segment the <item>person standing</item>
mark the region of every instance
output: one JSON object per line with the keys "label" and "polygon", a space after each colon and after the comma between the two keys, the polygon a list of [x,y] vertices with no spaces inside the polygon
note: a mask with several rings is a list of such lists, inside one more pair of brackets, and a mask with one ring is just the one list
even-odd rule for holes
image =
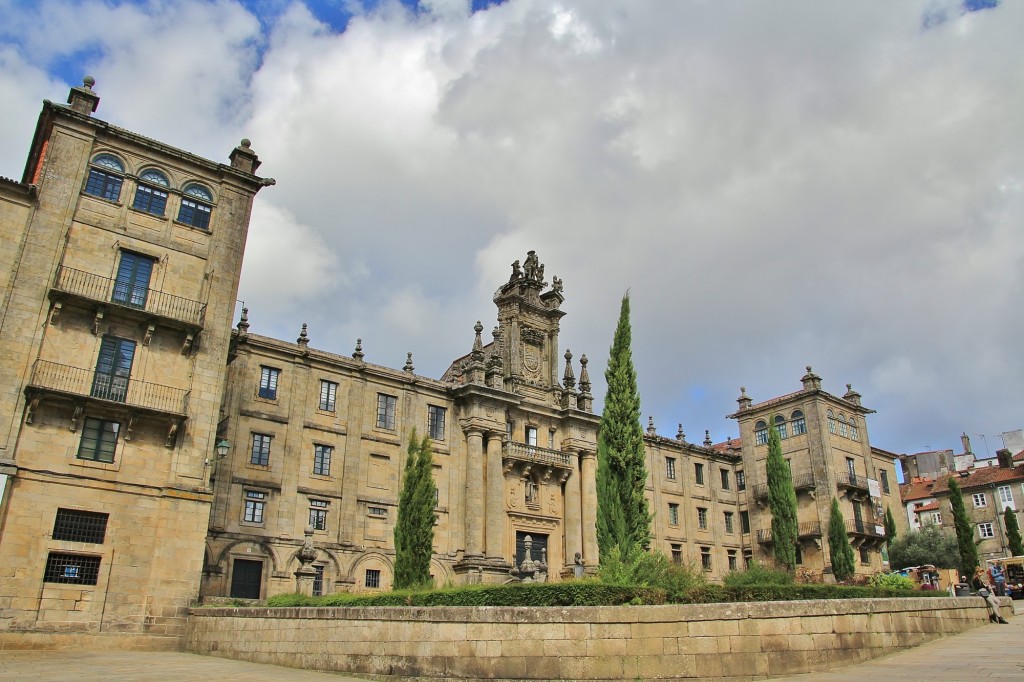
{"label": "person standing", "polygon": [[993,584],[995,589],[995,595],[1000,597],[1005,596],[1005,576],[1004,572],[998,563],[992,563],[989,572]]}
{"label": "person standing", "polygon": [[972,582],[972,586],[985,601],[990,614],[990,621],[994,623],[1007,624],[1009,623],[1001,616],[998,604],[996,601],[991,588],[985,580],[985,572],[983,568],[979,566],[975,570]]}

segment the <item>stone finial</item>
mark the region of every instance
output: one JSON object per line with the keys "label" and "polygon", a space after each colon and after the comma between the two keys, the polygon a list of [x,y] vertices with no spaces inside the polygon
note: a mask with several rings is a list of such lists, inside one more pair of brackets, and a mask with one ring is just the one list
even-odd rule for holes
{"label": "stone finial", "polygon": [[[235,147],[229,155],[230,164],[232,168],[251,174],[255,173],[261,163],[257,155],[251,148],[251,142],[248,138],[243,138],[238,146]],[[268,184],[276,184],[268,179]]]}
{"label": "stone finial", "polygon": [[304,566],[315,560],[317,556],[317,552],[312,539],[314,531],[313,527],[308,525],[304,531],[304,543],[297,556],[301,564]]}
{"label": "stone finial", "polygon": [[821,377],[814,373],[811,366],[807,364],[806,369],[806,374],[801,379],[804,390],[821,390]]}
{"label": "stone finial", "polygon": [[473,344],[472,351],[474,354],[482,352],[482,341],[481,334],[483,330],[483,326],[479,320],[478,320],[474,326],[475,337]]}
{"label": "stone finial", "polygon": [[412,352],[407,352],[407,358],[403,370],[404,371],[410,374],[414,372],[414,369],[412,357]]}
{"label": "stone finial", "polygon": [[861,395],[856,391],[852,389],[852,385],[848,382],[846,385],[847,390],[843,397],[846,400],[856,405],[861,405]]}
{"label": "stone finial", "polygon": [[750,408],[752,404],[752,399],[747,396],[745,387],[741,386],[741,395],[737,398],[737,402],[739,405],[739,410],[742,411]]}
{"label": "stone finial", "polygon": [[83,85],[79,87],[74,87],[70,90],[67,101],[73,111],[88,116],[95,112],[98,107],[99,97],[93,90],[92,87],[95,83],[95,78],[86,75],[83,79]]}
{"label": "stone finial", "polygon": [[676,437],[677,441],[685,443],[685,435],[682,424],[683,423],[679,423],[677,432]]}
{"label": "stone finial", "polygon": [[363,360],[365,354],[363,353],[362,344],[362,338],[357,338],[355,349],[352,355],[353,358],[359,361]]}
{"label": "stone finial", "polygon": [[238,324],[236,325],[240,336],[245,336],[248,332],[250,326],[248,318],[248,308],[243,306]]}
{"label": "stone finial", "polygon": [[582,392],[588,393],[591,388],[591,384],[587,367],[588,361],[587,355],[583,354],[580,359],[581,370],[579,383],[579,387]]}
{"label": "stone finial", "polygon": [[573,357],[571,352],[568,348],[564,355],[565,363],[565,369],[563,377],[563,383],[565,388],[570,390],[574,388],[576,384],[575,376],[572,368],[571,361]]}
{"label": "stone finial", "polygon": [[703,443],[704,447],[710,447],[713,445],[713,441],[710,437],[709,430],[705,430],[705,437]]}
{"label": "stone finial", "polygon": [[653,416],[649,416],[648,419],[647,433],[650,435],[656,435],[656,428],[654,423]]}
{"label": "stone finial", "polygon": [[296,342],[298,344],[304,348],[308,346],[309,340],[307,331],[309,326],[304,322],[301,326],[301,330]]}

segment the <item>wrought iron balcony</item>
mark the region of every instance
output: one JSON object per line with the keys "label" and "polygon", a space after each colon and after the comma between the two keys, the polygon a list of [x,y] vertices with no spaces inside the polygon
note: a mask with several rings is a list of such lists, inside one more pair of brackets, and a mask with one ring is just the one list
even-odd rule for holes
{"label": "wrought iron balcony", "polygon": [[104,404],[118,404],[153,413],[172,416],[182,419],[187,415],[189,396],[188,390],[120,377],[100,374],[92,370],[73,367],[38,359],[34,364],[31,378],[26,387],[26,393],[47,393],[74,398],[84,398]]}
{"label": "wrought iron balcony", "polygon": [[56,273],[50,295],[56,298],[64,295],[87,301],[111,305],[137,316],[160,318],[166,323],[197,331],[204,326],[206,307],[204,303],[152,289],[136,286],[110,278],[62,266]]}
{"label": "wrought iron balcony", "polygon": [[867,477],[848,472],[842,472],[837,475],[837,488],[845,488],[867,492],[869,489]]}
{"label": "wrought iron balcony", "polygon": [[[798,539],[821,537],[822,535],[820,521],[807,521],[798,524]],[[757,534],[758,542],[762,544],[770,544],[773,542],[771,528],[766,529],[758,529]]]}
{"label": "wrought iron balcony", "polygon": [[877,526],[872,522],[871,523],[855,519],[846,519],[845,524],[847,534],[877,539],[885,538],[884,528]]}
{"label": "wrought iron balcony", "polygon": [[522,443],[508,442],[503,445],[503,459],[508,460],[529,463],[534,463],[564,469],[573,469],[574,467],[569,453],[542,447],[528,445]]}
{"label": "wrought iron balcony", "polygon": [[[803,473],[793,477],[794,489],[798,492],[805,490],[812,490],[815,486],[815,481],[813,473]],[[768,495],[768,484],[756,484],[753,489],[755,500],[767,499]]]}

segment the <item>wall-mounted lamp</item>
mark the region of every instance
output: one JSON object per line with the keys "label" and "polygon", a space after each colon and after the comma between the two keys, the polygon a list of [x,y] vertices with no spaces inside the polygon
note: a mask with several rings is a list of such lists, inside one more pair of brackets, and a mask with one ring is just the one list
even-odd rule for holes
{"label": "wall-mounted lamp", "polygon": [[215,448],[216,456],[212,462],[208,457],[206,460],[204,465],[209,466],[214,463],[223,459],[227,456],[231,446],[230,442],[226,439],[221,439],[216,443]]}

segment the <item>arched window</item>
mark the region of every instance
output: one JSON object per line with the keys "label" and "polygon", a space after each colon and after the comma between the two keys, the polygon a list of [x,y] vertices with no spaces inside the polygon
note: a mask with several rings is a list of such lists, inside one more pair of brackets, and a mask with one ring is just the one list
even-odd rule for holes
{"label": "arched window", "polygon": [[804,415],[801,410],[796,410],[791,414],[792,424],[792,431],[794,436],[804,434],[806,433],[806,423]]}
{"label": "arched window", "polygon": [[755,425],[755,441],[756,445],[762,445],[768,443],[768,427],[766,422],[760,419]]}
{"label": "arched window", "polygon": [[189,184],[184,189],[177,221],[202,229],[209,229],[213,198],[211,192],[200,184]]}
{"label": "arched window", "polygon": [[124,164],[116,157],[110,154],[100,154],[93,158],[84,192],[88,194],[112,201],[118,201],[123,180],[124,171]]}
{"label": "arched window", "polygon": [[828,429],[830,433],[835,434],[836,432],[836,423],[834,415],[832,410],[828,410],[827,415]]}
{"label": "arched window", "polygon": [[786,419],[781,415],[776,415],[774,418],[774,424],[777,431],[779,435],[780,439],[784,439],[788,438],[788,429]]}
{"label": "arched window", "polygon": [[859,441],[859,436],[858,429],[855,418],[851,416],[849,423],[849,433],[852,440]]}
{"label": "arched window", "polygon": [[845,418],[842,414],[839,417],[839,435],[843,437],[848,437],[848,426]]}
{"label": "arched window", "polygon": [[153,169],[149,169],[140,174],[133,203],[133,208],[158,216],[164,216],[168,194],[169,183],[165,175],[159,171]]}

